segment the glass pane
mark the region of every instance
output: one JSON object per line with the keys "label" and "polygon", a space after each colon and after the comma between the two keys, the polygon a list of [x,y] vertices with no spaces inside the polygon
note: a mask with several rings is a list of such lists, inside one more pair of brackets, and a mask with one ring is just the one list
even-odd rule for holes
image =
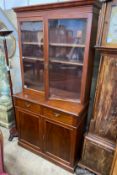
{"label": "glass pane", "polygon": [[82,67],[80,67],[72,65],[67,65],[59,63],[52,63],[54,64],[50,64],[50,70],[49,74],[50,82],[50,96],[54,98],[72,99],[76,100],[80,98],[80,91],[81,83]]}
{"label": "glass pane", "polygon": [[24,84],[25,88],[29,88],[37,90],[44,90],[44,82],[43,78],[44,74],[43,51],[43,22],[38,21],[34,22],[21,22],[21,34],[22,50],[22,54],[24,73]]}
{"label": "glass pane", "polygon": [[56,20],[58,19],[54,20],[49,20],[49,68],[50,96],[59,98],[68,99],[78,100],[80,98],[81,82],[82,73],[84,58],[85,45],[86,37],[86,31],[87,19],[64,19]]}
{"label": "glass pane", "polygon": [[24,75],[24,86],[25,88],[29,88],[37,90],[44,90],[44,66],[43,62],[37,60],[23,59]]}
{"label": "glass pane", "polygon": [[87,19],[62,19],[58,20],[58,19],[56,20],[49,20],[49,31],[50,39],[49,37],[50,42],[55,43],[67,43],[71,44],[69,43],[75,44],[73,43],[79,44],[77,43],[81,44],[85,44],[86,34],[86,29]]}
{"label": "glass pane", "polygon": [[58,61],[63,63],[66,62],[69,64],[75,64],[73,63],[83,64],[84,52],[84,48],[73,48],[65,46],[64,47],[56,46],[54,47],[50,46],[49,49],[49,57],[51,62],[58,62]]}

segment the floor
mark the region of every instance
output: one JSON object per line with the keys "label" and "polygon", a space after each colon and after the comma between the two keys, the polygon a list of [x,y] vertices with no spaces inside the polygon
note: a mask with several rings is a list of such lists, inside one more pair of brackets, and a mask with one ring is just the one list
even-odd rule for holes
{"label": "floor", "polygon": [[[10,142],[8,141],[9,133],[8,129],[1,127],[0,128],[2,131],[4,139],[4,160],[6,172],[7,172],[11,175],[74,175],[67,171],[44,159],[21,147],[17,144],[17,138],[14,138],[12,142]],[[85,170],[79,169],[77,169],[77,173],[74,174],[81,175],[92,175],[92,174]]]}

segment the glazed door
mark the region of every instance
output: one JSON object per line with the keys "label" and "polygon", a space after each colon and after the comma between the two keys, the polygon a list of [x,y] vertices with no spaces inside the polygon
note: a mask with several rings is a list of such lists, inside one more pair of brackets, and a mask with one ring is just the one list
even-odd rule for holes
{"label": "glazed door", "polygon": [[[82,92],[80,91],[83,91],[82,84],[82,77],[84,76],[84,83],[85,81],[85,77],[86,75],[83,75],[83,71],[84,65],[87,60],[88,55],[86,55],[87,49],[86,51],[86,43],[88,48],[87,33],[88,19],[87,17],[83,17],[85,18],[79,16],[79,18],[75,16],[73,17],[63,17],[59,19],[48,19],[48,44],[49,52],[48,50],[49,66],[49,77],[48,75],[49,83],[48,81],[49,87],[49,93],[48,91],[49,98],[53,99],[59,99],[75,101],[80,101]],[[85,74],[86,72],[88,70],[85,70]]]}
{"label": "glazed door", "polygon": [[44,51],[43,46],[44,40],[43,25],[43,21],[39,20],[41,21],[22,21],[20,22],[21,44],[22,52],[21,54],[23,66],[22,69],[23,73],[23,77],[22,77],[24,81],[23,88],[27,89],[31,89],[40,91],[44,91]]}
{"label": "glazed door", "polygon": [[35,146],[39,148],[41,147],[41,140],[40,133],[41,133],[40,124],[41,120],[39,116],[36,116],[23,111],[16,110],[16,115],[18,127],[19,133],[19,139],[28,144],[35,147]]}
{"label": "glazed door", "polygon": [[53,158],[58,160],[62,162],[63,161],[67,164],[69,164],[71,156],[71,144],[73,144],[71,140],[73,135],[71,129],[67,127],[64,127],[58,124],[46,119],[44,119],[44,151],[45,153]]}

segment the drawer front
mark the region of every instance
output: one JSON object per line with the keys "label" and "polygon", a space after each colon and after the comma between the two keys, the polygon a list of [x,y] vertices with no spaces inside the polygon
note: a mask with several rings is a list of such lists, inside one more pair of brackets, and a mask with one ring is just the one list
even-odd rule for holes
{"label": "drawer front", "polygon": [[41,110],[40,105],[34,103],[24,100],[19,99],[15,99],[14,102],[15,102],[15,106],[23,108],[26,110],[32,111],[32,112],[36,113],[40,113]]}
{"label": "drawer front", "polygon": [[43,111],[43,115],[48,118],[53,119],[51,120],[62,122],[62,123],[74,126],[76,126],[78,121],[77,122],[77,117],[73,116],[74,115],[67,114],[63,112],[61,112],[57,110],[46,108],[44,106]]}

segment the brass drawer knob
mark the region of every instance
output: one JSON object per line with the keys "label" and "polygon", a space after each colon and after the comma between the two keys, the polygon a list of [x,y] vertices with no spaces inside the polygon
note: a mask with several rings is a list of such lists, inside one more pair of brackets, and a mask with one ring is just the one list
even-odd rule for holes
{"label": "brass drawer knob", "polygon": [[55,117],[59,117],[61,115],[58,113],[54,113]]}
{"label": "brass drawer knob", "polygon": [[29,108],[31,105],[30,103],[26,102],[25,101],[25,106]]}

